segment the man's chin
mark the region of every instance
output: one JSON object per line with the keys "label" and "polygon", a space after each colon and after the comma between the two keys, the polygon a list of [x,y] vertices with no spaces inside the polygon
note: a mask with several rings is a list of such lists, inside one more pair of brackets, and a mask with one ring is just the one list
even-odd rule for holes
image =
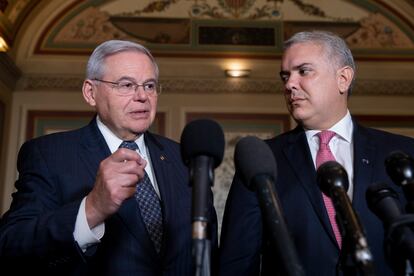
{"label": "man's chin", "polygon": [[304,113],[302,109],[297,107],[292,107],[290,112],[292,116],[295,120],[298,119],[302,119],[300,118],[304,117]]}
{"label": "man's chin", "polygon": [[291,112],[291,115],[296,122],[299,123],[303,122],[307,117],[306,114],[305,114],[299,110],[296,109]]}
{"label": "man's chin", "polygon": [[151,124],[147,122],[136,122],[129,128],[135,133],[143,133],[148,130]]}

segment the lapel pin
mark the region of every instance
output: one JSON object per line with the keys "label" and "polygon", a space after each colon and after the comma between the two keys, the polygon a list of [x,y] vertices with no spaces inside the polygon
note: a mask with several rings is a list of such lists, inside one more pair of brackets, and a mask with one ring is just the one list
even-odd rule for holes
{"label": "lapel pin", "polygon": [[160,159],[164,161],[166,158],[166,157],[162,155],[161,154]]}
{"label": "lapel pin", "polygon": [[367,159],[362,159],[362,162],[365,164],[369,164],[369,160]]}

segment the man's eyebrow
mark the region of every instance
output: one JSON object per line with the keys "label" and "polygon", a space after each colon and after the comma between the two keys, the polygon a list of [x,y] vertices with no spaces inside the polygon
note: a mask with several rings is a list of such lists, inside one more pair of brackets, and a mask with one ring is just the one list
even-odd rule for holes
{"label": "man's eyebrow", "polygon": [[[123,81],[127,81],[136,82],[136,79],[132,77],[127,76],[123,76],[117,80],[118,82]],[[152,82],[156,82],[156,79],[154,78],[147,78],[149,79],[145,79],[142,83]]]}
{"label": "man's eyebrow", "polygon": [[291,70],[282,70],[279,72],[279,76],[282,77],[289,76],[291,73],[291,71],[298,71],[302,69],[303,67],[312,66],[312,63],[308,62],[305,62],[298,65],[294,66],[293,66]]}
{"label": "man's eyebrow", "polygon": [[313,64],[311,63],[303,63],[298,65],[293,67],[294,70],[297,70],[305,66],[309,66]]}
{"label": "man's eyebrow", "polygon": [[[293,67],[291,71],[294,70],[292,71],[298,70],[305,66],[309,66],[313,64],[312,63],[306,62],[304,63],[302,63]],[[279,73],[279,75],[284,75],[289,74],[290,71],[286,70],[281,70]]]}
{"label": "man's eyebrow", "polygon": [[144,79],[143,83],[152,82],[156,82],[158,81],[154,78],[150,78],[145,80]]}
{"label": "man's eyebrow", "polygon": [[122,76],[116,80],[119,82],[122,81],[129,81],[134,82],[135,80],[134,78],[127,76]]}

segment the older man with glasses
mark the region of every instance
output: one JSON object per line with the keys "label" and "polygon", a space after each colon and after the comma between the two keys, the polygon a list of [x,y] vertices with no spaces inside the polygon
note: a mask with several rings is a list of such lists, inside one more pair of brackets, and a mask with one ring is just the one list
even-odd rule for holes
{"label": "older man with glasses", "polygon": [[[10,209],[4,216],[0,230],[0,258],[10,264],[26,264],[13,267],[15,273],[28,271],[32,273],[61,275],[192,275],[191,200],[188,171],[181,159],[179,144],[171,140],[148,132],[156,116],[157,102],[161,89],[158,79],[158,67],[153,57],[145,47],[129,41],[112,40],[103,43],[96,48],[88,61],[86,77],[82,89],[84,100],[95,109],[97,114],[87,126],[77,130],[49,135],[27,141],[20,150],[18,161],[19,178],[16,182],[16,189]],[[217,247],[217,222],[213,203],[210,202],[212,253]]]}

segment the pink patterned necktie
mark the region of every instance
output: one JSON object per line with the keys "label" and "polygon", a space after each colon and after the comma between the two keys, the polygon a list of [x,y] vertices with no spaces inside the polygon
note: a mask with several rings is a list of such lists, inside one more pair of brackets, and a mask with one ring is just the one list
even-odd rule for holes
{"label": "pink patterned necktie", "polygon": [[[316,160],[316,166],[317,168],[325,162],[330,161],[335,161],[335,158],[332,153],[329,146],[329,142],[336,134],[334,131],[324,130],[317,134],[319,138],[319,149],[317,153]],[[331,199],[323,193],[322,194],[324,202],[330,221],[332,228],[338,244],[340,249],[342,244],[342,237],[335,219],[335,215],[336,213]]]}

